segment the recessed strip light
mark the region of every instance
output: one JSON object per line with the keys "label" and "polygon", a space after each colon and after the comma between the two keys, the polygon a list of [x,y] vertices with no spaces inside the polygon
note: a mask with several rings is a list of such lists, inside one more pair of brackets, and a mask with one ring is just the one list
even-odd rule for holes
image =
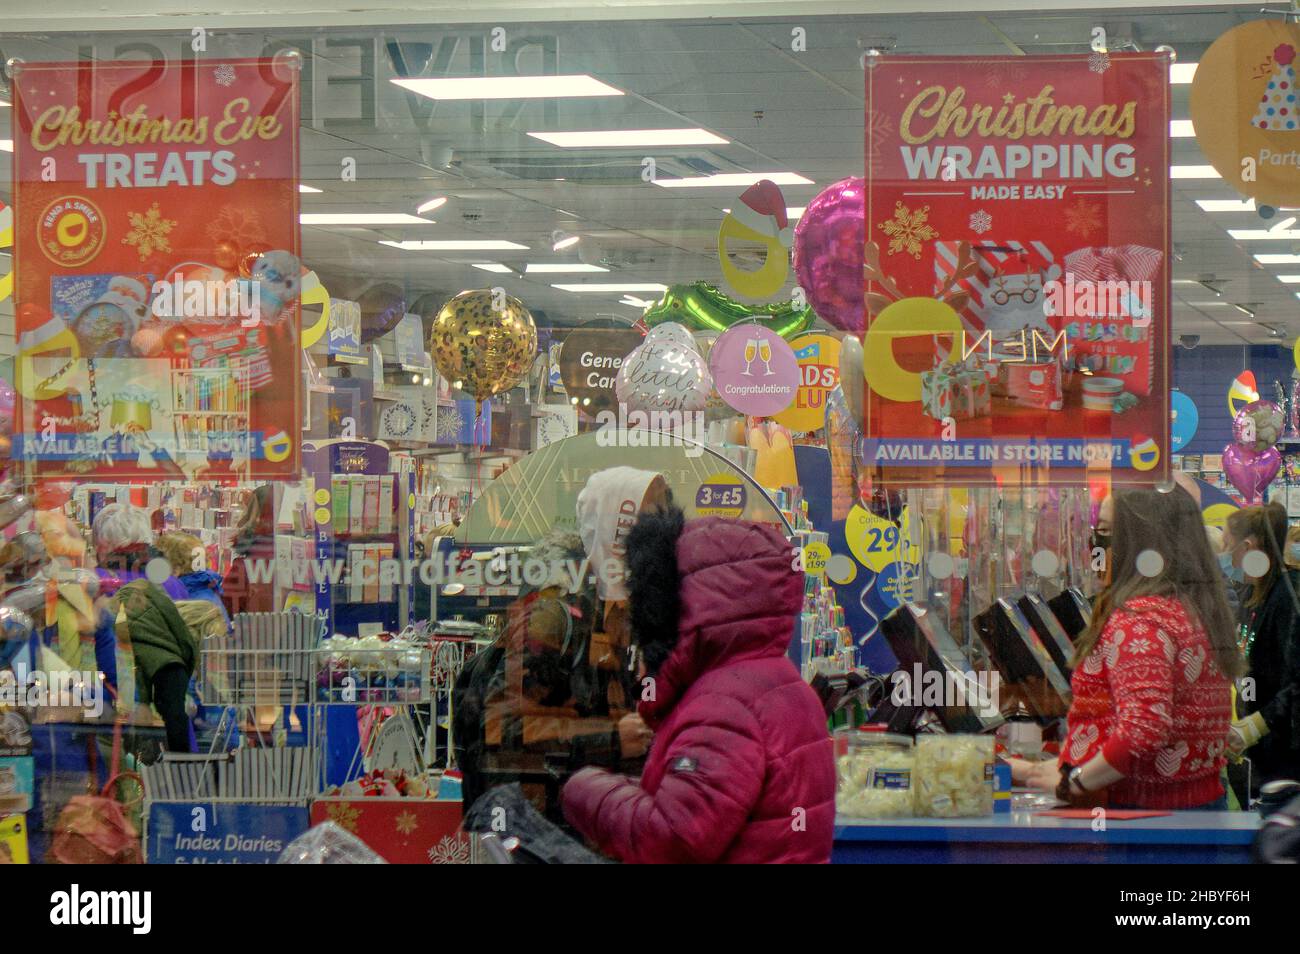
{"label": "recessed strip light", "polygon": [[574,235],[565,235],[554,240],[552,247],[552,251],[560,251],[578,244],[580,240],[580,236]]}
{"label": "recessed strip light", "polygon": [[[802,217],[806,210],[806,207],[786,207],[787,218],[792,221]],[[730,214],[732,210],[728,207],[721,210],[726,214]]]}
{"label": "recessed strip light", "polygon": [[623,96],[624,92],[585,74],[563,75],[439,78],[391,79],[394,84],[426,97],[443,100],[516,99],[561,98],[599,96]]}
{"label": "recessed strip light", "polygon": [[1230,199],[1197,199],[1195,203],[1205,212],[1252,212],[1257,210],[1253,199],[1240,200]]}
{"label": "recessed strip light", "polygon": [[0,139],[0,151],[10,152],[14,151],[13,139]]}
{"label": "recessed strip light", "polygon": [[730,141],[701,128],[674,128],[666,129],[609,130],[557,132],[527,132],[529,136],[563,148],[597,148],[708,145],[726,145]]}
{"label": "recessed strip light", "polygon": [[435,223],[431,220],[404,213],[302,213],[299,222],[304,225],[341,225],[345,226],[396,225],[430,225]]}
{"label": "recessed strip light", "polygon": [[672,179],[656,178],[654,184],[667,188],[742,187],[749,186],[763,180],[769,180],[778,185],[812,185],[812,180],[793,172],[761,172],[759,173],[720,173],[704,176]]}
{"label": "recessed strip light", "polygon": [[1191,138],[1195,137],[1195,133],[1193,124],[1191,120],[1170,120],[1170,138]]}
{"label": "recessed strip light", "polygon": [[1300,264],[1300,255],[1294,254],[1276,253],[1254,254],[1255,260],[1264,265],[1295,264]]}
{"label": "recessed strip light", "polygon": [[420,214],[435,210],[446,204],[447,200],[446,196],[438,196],[427,201],[417,208],[417,213]]}
{"label": "recessed strip light", "polygon": [[[1300,230],[1291,228],[1288,225],[1288,220],[1283,220],[1278,227],[1271,229],[1228,229],[1228,233],[1233,239],[1241,241],[1274,240],[1293,240],[1300,239]],[[1294,224],[1295,218],[1289,219],[1290,224]],[[1284,228],[1280,226],[1288,226]]]}
{"label": "recessed strip light", "polygon": [[667,290],[667,286],[659,283],[575,283],[573,284],[553,284],[552,287],[565,291],[585,293],[638,292],[654,292],[661,293]]}
{"label": "recessed strip light", "polygon": [[323,190],[304,184],[300,183],[298,187],[299,193],[322,193]]}
{"label": "recessed strip light", "polygon": [[1288,274],[1286,275],[1280,275],[1276,276],[1279,281],[1288,284],[1300,284],[1300,274]]}
{"label": "recessed strip light", "polygon": [[1175,179],[1213,179],[1222,177],[1212,165],[1175,165],[1170,167],[1170,178]]}
{"label": "recessed strip light", "polygon": [[1176,85],[1185,85],[1192,84],[1198,63],[1173,63],[1170,69],[1170,83]]}
{"label": "recessed strip light", "polygon": [[528,250],[528,246],[505,240],[448,240],[400,241],[382,240],[378,244],[410,251],[482,251],[505,250]]}
{"label": "recessed strip light", "polygon": [[525,272],[530,274],[549,273],[587,273],[608,272],[609,269],[602,266],[579,263],[528,263],[525,268]]}
{"label": "recessed strip light", "polygon": [[490,272],[506,274],[512,273],[513,269],[501,263],[472,263],[475,268]]}

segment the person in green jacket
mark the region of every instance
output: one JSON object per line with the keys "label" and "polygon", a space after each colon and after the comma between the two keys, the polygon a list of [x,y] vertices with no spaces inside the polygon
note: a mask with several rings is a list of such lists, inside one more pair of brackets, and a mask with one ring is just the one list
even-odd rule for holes
{"label": "person in green jacket", "polygon": [[178,752],[193,751],[191,729],[186,710],[187,688],[197,667],[199,652],[197,641],[172,599],[158,586],[146,580],[138,580],[122,587],[115,598],[118,605],[116,623],[119,639],[130,645],[135,664],[137,695],[143,705],[152,704],[165,723],[167,750]]}

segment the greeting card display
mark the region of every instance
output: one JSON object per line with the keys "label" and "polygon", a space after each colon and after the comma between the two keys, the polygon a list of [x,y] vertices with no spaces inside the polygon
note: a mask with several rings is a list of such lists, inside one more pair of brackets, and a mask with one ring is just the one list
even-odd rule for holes
{"label": "greeting card display", "polygon": [[38,479],[138,479],[167,474],[191,478],[218,459],[245,479],[298,478],[301,423],[300,305],[305,277],[298,250],[298,68],[290,59],[180,60],[17,64],[11,86],[14,152],[15,382],[21,400],[14,443]]}
{"label": "greeting card display", "polygon": [[1118,484],[1166,480],[1169,466],[1168,57],[1154,53],[1112,53],[1104,59],[1082,55],[996,57],[868,56],[866,73],[865,302],[861,463],[891,484],[1002,484],[1018,480],[1078,485],[1102,473]]}

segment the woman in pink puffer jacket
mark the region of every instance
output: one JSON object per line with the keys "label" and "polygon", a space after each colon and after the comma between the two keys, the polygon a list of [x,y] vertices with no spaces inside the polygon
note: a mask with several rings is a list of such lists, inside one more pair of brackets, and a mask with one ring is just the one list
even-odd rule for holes
{"label": "woman in pink puffer jacket", "polygon": [[792,547],[775,529],[753,523],[707,518],[685,523],[679,508],[641,515],[629,536],[627,547],[631,627],[645,667],[640,714],[655,735],[640,782],[592,767],[575,774],[562,791],[566,819],[605,853],[623,861],[645,863],[828,863],[833,839],[835,776],[832,748],[822,707],[786,656],[802,603],[805,575],[795,568]]}

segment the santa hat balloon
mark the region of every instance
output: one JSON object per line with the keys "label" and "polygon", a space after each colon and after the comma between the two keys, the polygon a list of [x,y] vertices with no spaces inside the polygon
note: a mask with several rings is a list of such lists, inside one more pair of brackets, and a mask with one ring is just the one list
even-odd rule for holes
{"label": "santa hat balloon", "polygon": [[764,179],[751,186],[741,195],[738,205],[730,214],[744,225],[758,233],[774,238],[787,248],[793,244],[793,228],[789,223],[784,197],[779,187],[773,181]]}
{"label": "santa hat balloon", "polygon": [[1295,68],[1294,63],[1296,51],[1291,44],[1281,43],[1273,51],[1274,69],[1252,122],[1256,128],[1272,131],[1297,131],[1298,127]]}

